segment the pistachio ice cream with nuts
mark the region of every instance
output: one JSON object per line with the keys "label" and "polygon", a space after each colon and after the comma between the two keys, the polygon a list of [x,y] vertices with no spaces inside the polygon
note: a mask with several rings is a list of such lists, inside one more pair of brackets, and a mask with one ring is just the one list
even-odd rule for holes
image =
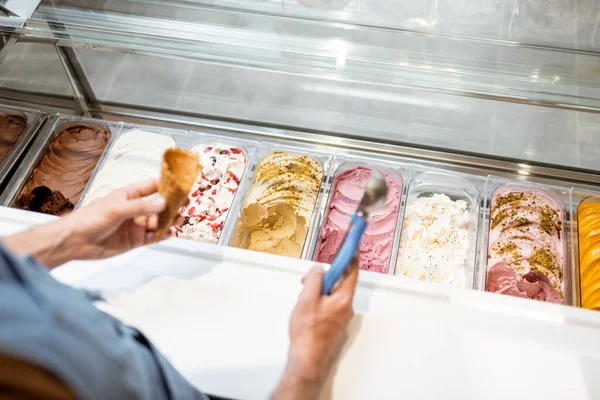
{"label": "pistachio ice cream with nuts", "polygon": [[239,247],[257,251],[299,258],[301,255],[310,219],[315,206],[323,174],[321,163],[314,157],[279,151],[264,156],[258,164],[235,231],[233,240],[237,241]]}

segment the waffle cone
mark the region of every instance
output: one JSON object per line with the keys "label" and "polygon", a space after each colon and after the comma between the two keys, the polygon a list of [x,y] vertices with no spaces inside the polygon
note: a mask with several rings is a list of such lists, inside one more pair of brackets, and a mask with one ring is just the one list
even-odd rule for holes
{"label": "waffle cone", "polygon": [[179,148],[167,149],[163,156],[160,181],[159,184],[159,194],[167,201],[167,206],[165,210],[159,214],[158,223],[155,239],[157,241],[161,240],[170,227],[177,216],[180,208],[186,204],[189,193],[197,176],[200,171],[199,159],[197,154],[187,150]]}

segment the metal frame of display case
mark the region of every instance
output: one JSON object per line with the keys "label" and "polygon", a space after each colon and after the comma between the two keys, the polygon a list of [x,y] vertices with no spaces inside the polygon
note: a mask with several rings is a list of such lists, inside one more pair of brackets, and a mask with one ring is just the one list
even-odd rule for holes
{"label": "metal frame of display case", "polygon": [[[341,23],[327,18],[328,14],[318,14],[322,18],[271,13],[252,15],[253,21],[244,21],[244,9],[223,9],[206,5],[200,1],[192,8],[186,8],[185,20],[174,22],[156,16],[178,18],[177,9],[160,3],[144,4],[144,15],[108,14],[111,18],[103,18],[104,14],[74,7],[64,10],[42,3],[25,27],[16,31],[26,40],[49,40],[63,47],[116,51],[138,54],[191,59],[217,63],[236,63],[250,67],[353,81],[367,81],[390,86],[416,88],[423,90],[578,110],[600,109],[600,88],[587,85],[586,81],[593,82],[593,70],[600,56],[593,45],[579,49],[559,48],[507,38],[483,38],[387,27],[382,23],[375,25],[350,19]],[[528,64],[545,59],[549,61],[541,68],[532,70]],[[275,38],[264,26],[277,25],[279,37]],[[460,71],[445,59],[454,60],[462,66]],[[60,4],[72,5],[77,2],[62,0]],[[495,65],[502,65],[502,70],[492,71]],[[438,57],[430,57],[433,52],[439,53]],[[529,59],[524,65],[521,59]]]}
{"label": "metal frame of display case", "polygon": [[2,14],[0,16],[0,26],[11,28],[18,28],[22,27],[38,6],[41,0],[0,0],[0,10]]}
{"label": "metal frame of display case", "polygon": [[[244,14],[244,8],[221,9],[221,1],[212,6],[198,2],[186,9],[186,21],[197,19],[207,24],[160,20],[154,16],[177,12],[175,8],[159,2],[144,4],[148,16],[116,14],[107,19],[101,13],[87,12],[81,8],[69,8],[64,13],[60,7],[77,5],[81,3],[70,0],[59,0],[57,6],[41,3],[23,28],[4,30],[10,34],[0,53],[0,62],[17,43],[32,42],[54,46],[73,91],[71,110],[75,115],[140,119],[175,125],[208,126],[250,126],[253,134],[283,139],[290,138],[315,143],[327,143],[335,136],[336,145],[351,149],[368,149],[388,154],[405,155],[468,166],[478,166],[519,179],[561,180],[587,185],[600,185],[600,176],[593,171],[558,167],[551,165],[416,145],[369,137],[357,139],[342,131],[331,131],[249,121],[234,121],[209,115],[176,112],[102,103],[97,99],[76,54],[77,48],[199,60],[210,62],[244,63],[253,68],[268,68],[293,74],[299,73],[339,80],[367,80],[381,86],[405,87],[466,97],[542,106],[546,108],[600,113],[600,88],[588,91],[580,71],[570,71],[551,65],[535,79],[523,80],[525,72],[507,62],[507,70],[497,72],[514,83],[509,85],[488,85],[489,77],[482,75],[472,81],[457,85],[446,78],[459,72],[450,70],[442,63],[427,65],[425,61],[415,58],[412,65],[409,58],[420,54],[417,50],[431,34],[431,29],[423,27],[407,31],[380,21],[380,25],[373,25],[336,12],[320,13],[286,7],[287,16],[278,9],[258,10],[256,26],[252,26],[248,33],[226,18],[230,14],[238,17]],[[507,42],[491,35],[488,39],[454,36],[443,32],[436,36],[434,51],[452,45],[455,51],[485,42],[498,52],[498,57],[519,57],[521,50],[539,52],[556,60],[573,58],[591,65],[600,58],[593,46],[576,50],[566,48],[556,49],[524,42]],[[411,46],[403,49],[409,61],[396,62],[394,54],[370,51],[379,40],[400,40],[402,45]],[[54,104],[61,107],[68,106],[69,101],[11,91],[1,96],[26,103]],[[271,38],[268,31],[261,32],[258,26],[270,18],[277,21],[284,19],[292,25],[285,28],[280,27],[283,43]],[[398,79],[397,71],[409,72],[413,69],[431,71],[432,81],[417,79],[413,82]],[[318,29],[324,34],[340,34],[341,39],[327,42],[324,48],[316,47],[309,29]],[[544,91],[544,84],[555,79],[575,85],[553,86],[554,92]],[[474,57],[464,69],[476,71],[483,67]],[[277,50],[290,47],[291,58]],[[520,7],[520,1],[506,0],[514,7]],[[502,54],[501,49],[509,49],[510,53]],[[260,46],[253,45],[252,41],[260,41]],[[374,62],[378,68],[367,68]],[[216,30],[210,23],[220,24]],[[240,52],[231,52],[232,45]],[[522,79],[523,86],[516,85]]]}
{"label": "metal frame of display case", "polygon": [[[189,9],[188,19],[209,18],[222,22],[218,29],[210,25],[196,25],[180,21],[165,21],[149,16],[119,15],[107,20],[100,14],[78,10],[65,14],[44,3],[22,27],[7,29],[3,48],[0,52],[0,62],[20,43],[43,43],[55,50],[72,90],[71,98],[0,89],[2,102],[26,105],[38,105],[47,112],[53,110],[118,122],[136,123],[230,135],[259,140],[291,141],[314,146],[330,146],[350,152],[367,152],[387,158],[399,157],[432,168],[450,168],[457,172],[504,177],[514,181],[532,182],[570,187],[569,196],[600,193],[600,170],[556,166],[546,163],[479,154],[459,149],[449,149],[373,136],[362,136],[342,129],[318,128],[215,115],[111,103],[98,99],[77,53],[78,49],[199,61],[216,65],[231,63],[258,70],[280,71],[292,75],[302,75],[351,83],[367,82],[379,88],[410,89],[484,101],[490,100],[540,108],[549,113],[560,111],[592,114],[600,127],[600,75],[596,72],[600,53],[594,47],[600,20],[596,23],[590,46],[553,48],[543,43],[527,43],[500,36],[482,39],[471,36],[452,36],[452,31],[433,32],[434,26],[416,26],[369,25],[364,21],[358,23],[350,18],[358,8],[332,12],[327,19],[321,19],[319,12],[291,8],[291,15],[303,15],[296,20],[279,14],[272,1],[262,2],[265,8],[254,13],[256,24],[247,36],[243,25],[251,23],[241,9],[226,11],[235,17],[230,25],[223,20],[226,12],[216,7],[225,0],[213,0],[215,6],[202,5]],[[464,71],[453,70],[441,57],[436,64],[417,50],[433,43],[431,52],[442,51],[446,55],[481,44],[481,53],[500,63],[503,69],[488,71],[489,62],[481,62],[476,57],[464,59]],[[551,60],[534,76],[535,68],[524,68],[522,64],[510,63],[527,53],[545,55]],[[282,41],[271,38],[268,31],[260,32],[260,23],[288,21],[287,26],[277,25]],[[509,32],[514,32],[518,22],[515,13],[522,0],[505,0],[511,13]],[[576,249],[576,221],[569,219],[567,235]],[[589,315],[581,313],[582,320],[568,319],[569,323],[584,326],[595,326],[584,319]],[[140,1],[135,3],[170,11],[165,4]],[[377,41],[397,43],[398,52],[394,52],[393,46],[377,49]],[[317,29],[330,39],[321,41],[311,36],[311,29]],[[489,218],[489,207],[481,207],[481,222]],[[76,3],[76,0],[59,0],[61,4]],[[542,304],[532,304],[523,315]],[[365,2],[349,0],[351,7]],[[575,269],[578,259],[572,253]],[[286,0],[281,0],[278,4],[291,4]],[[436,6],[445,2],[433,0]],[[407,57],[397,58],[401,51]],[[242,0],[229,0],[242,5]],[[515,300],[507,297],[505,303]]]}
{"label": "metal frame of display case", "polygon": [[[330,144],[332,135],[336,137],[335,144],[340,148],[378,152],[384,154],[414,158],[435,163],[443,162],[467,168],[476,167],[486,169],[498,175],[526,181],[528,180],[551,184],[561,182],[576,184],[579,188],[593,190],[600,186],[600,175],[593,172],[525,162],[521,160],[501,159],[488,156],[398,144],[390,142],[348,137],[341,132],[324,132],[296,129],[289,127],[259,125],[240,121],[223,120],[208,116],[129,107],[119,105],[103,104],[96,101],[72,49],[57,42],[53,44],[59,56],[74,93],[72,101],[61,98],[46,96],[40,96],[12,91],[0,90],[0,97],[9,104],[24,105],[44,105],[41,109],[76,115],[131,122],[154,124],[175,128],[205,128],[225,130],[229,132],[237,132],[258,138],[268,138],[282,140],[291,140],[320,145]],[[19,39],[14,34],[0,52],[0,60]]]}

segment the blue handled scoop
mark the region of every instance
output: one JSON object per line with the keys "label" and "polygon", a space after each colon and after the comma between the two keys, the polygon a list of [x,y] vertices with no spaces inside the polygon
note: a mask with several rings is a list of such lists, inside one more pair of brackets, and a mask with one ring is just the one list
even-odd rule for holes
{"label": "blue handled scoop", "polygon": [[372,171],[366,183],[363,196],[360,202],[356,213],[351,216],[351,225],[342,244],[331,265],[331,267],[324,275],[322,290],[322,295],[329,295],[335,284],[345,272],[353,258],[359,246],[363,234],[367,227],[367,222],[368,216],[379,208],[385,203],[388,193],[388,189],[386,181],[383,175],[376,171]]}

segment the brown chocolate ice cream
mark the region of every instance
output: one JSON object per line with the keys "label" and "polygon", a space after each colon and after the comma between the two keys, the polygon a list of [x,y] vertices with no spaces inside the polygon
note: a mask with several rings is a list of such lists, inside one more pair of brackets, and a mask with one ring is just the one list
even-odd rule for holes
{"label": "brown chocolate ice cream", "polygon": [[57,216],[68,213],[74,209],[74,205],[59,192],[58,191],[54,192],[46,186],[38,186],[29,193],[22,195],[17,201],[17,207],[26,210],[34,211]]}
{"label": "brown chocolate ice cream", "polygon": [[0,162],[4,159],[26,127],[27,125],[26,117],[17,115],[0,115]]}
{"label": "brown chocolate ice cream", "polygon": [[77,203],[95,167],[110,139],[110,130],[102,125],[80,124],[75,124],[63,128],[54,139],[37,167],[33,172],[17,201],[16,206],[23,209],[30,209],[30,198],[35,197],[33,191],[40,187],[47,187],[52,194],[45,193],[43,197],[46,202],[60,205],[44,204],[34,207],[36,211],[57,215],[69,212],[72,207],[63,206],[63,203],[73,205]]}

